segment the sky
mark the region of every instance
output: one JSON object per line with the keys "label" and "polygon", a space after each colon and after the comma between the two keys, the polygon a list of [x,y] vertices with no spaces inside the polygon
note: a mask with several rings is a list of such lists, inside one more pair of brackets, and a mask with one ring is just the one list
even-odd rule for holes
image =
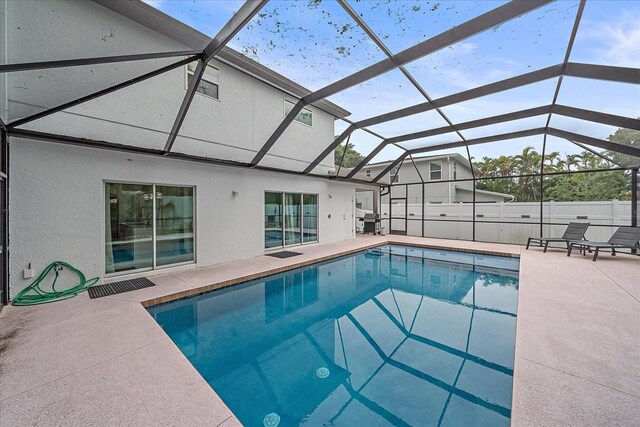
{"label": "sky", "polygon": [[[295,1],[271,0],[228,45],[313,91],[386,58],[384,54],[336,2],[329,0],[307,0]],[[434,99],[563,62],[578,7],[578,0],[559,0],[522,16],[408,64],[406,68],[429,95]],[[506,1],[438,1],[350,0],[349,4],[394,54],[499,6]],[[576,62],[640,68],[640,1],[588,0],[569,61]],[[329,100],[352,112],[348,118],[355,121],[423,102],[426,100],[399,70],[395,70],[330,97]],[[563,79],[558,104],[632,117],[640,117],[640,86],[567,77]],[[443,108],[443,112],[455,123],[551,104],[558,79],[550,80]],[[147,0],[149,4],[212,37],[242,5],[242,1]],[[448,124],[438,113],[431,111],[374,126],[370,129],[387,138]],[[516,154],[529,145],[542,152],[542,136],[469,147],[474,158]],[[461,132],[466,139],[544,126],[547,116],[530,118]],[[604,139],[616,130],[612,127],[553,115],[551,126]],[[379,139],[363,131],[353,133],[350,141],[358,151],[367,154],[379,143]],[[459,140],[457,135],[451,134],[402,144],[404,149]],[[557,138],[548,138],[548,144],[554,151],[569,154],[581,151],[578,147]],[[403,150],[392,146],[382,151],[373,161],[381,161],[396,158]],[[336,121],[336,134],[341,133],[348,124]]]}

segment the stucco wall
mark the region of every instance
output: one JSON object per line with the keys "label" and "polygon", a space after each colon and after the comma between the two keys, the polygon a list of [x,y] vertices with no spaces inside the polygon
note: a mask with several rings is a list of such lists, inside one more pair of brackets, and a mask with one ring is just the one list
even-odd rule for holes
{"label": "stucco wall", "polygon": [[[24,62],[192,49],[94,3],[65,0],[8,2],[8,62]],[[219,69],[219,101],[196,93],[173,151],[200,156],[249,162],[284,118],[284,99],[294,99],[276,88],[214,59],[211,64]],[[186,72],[183,66],[156,77],[25,125],[27,129],[158,149],[163,148],[186,91]],[[182,58],[162,59],[95,65],[13,73],[7,77],[7,95],[12,120],[27,116],[106,88],[174,62]],[[262,165],[302,171],[334,138],[334,117],[314,107],[307,107],[313,111],[313,125],[309,127],[296,122],[292,123],[263,160]],[[317,171],[323,173],[333,169],[333,155],[323,160]]]}
{"label": "stucco wall", "polygon": [[[34,270],[39,271],[54,260],[64,260],[78,267],[89,277],[104,275],[104,180],[165,184],[192,185],[196,187],[196,251],[197,265],[202,266],[264,254],[264,191],[306,192],[319,194],[319,242],[324,243],[353,237],[352,213],[356,188],[351,184],[338,183],[323,179],[201,164],[176,160],[11,138],[10,143],[10,201],[11,295],[15,294],[30,282],[23,279],[23,270],[31,263]],[[240,191],[239,197],[232,197],[232,190]]]}

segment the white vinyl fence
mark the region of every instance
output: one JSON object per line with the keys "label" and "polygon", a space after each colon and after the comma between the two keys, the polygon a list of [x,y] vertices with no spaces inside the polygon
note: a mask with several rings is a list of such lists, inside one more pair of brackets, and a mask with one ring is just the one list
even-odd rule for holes
{"label": "white vinyl fence", "polygon": [[[606,201],[564,202],[543,202],[543,230],[545,236],[560,237],[569,222],[588,222],[593,225],[611,225],[607,226],[590,227],[586,236],[589,240],[606,241],[613,233],[618,225],[631,225],[631,201]],[[523,203],[476,203],[476,240],[507,243],[525,243],[529,236],[538,236],[540,232],[540,202],[525,202]],[[424,236],[455,239],[473,240],[473,205],[469,203],[436,204],[426,203],[424,207]],[[407,235],[422,236],[422,206],[419,200],[414,204],[410,198],[406,207],[402,201],[393,204],[392,210],[393,216],[389,230],[389,203],[382,203],[381,210],[382,225],[388,231],[406,231]],[[407,220],[405,229],[405,211]],[[562,225],[546,225],[556,223]]]}

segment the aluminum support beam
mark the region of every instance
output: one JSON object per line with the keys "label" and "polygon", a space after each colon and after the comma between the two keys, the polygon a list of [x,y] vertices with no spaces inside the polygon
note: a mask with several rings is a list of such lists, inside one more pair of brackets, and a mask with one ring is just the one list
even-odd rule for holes
{"label": "aluminum support beam", "polygon": [[9,130],[33,121],[50,115],[55,113],[111,93],[157,76],[164,73],[185,65],[199,58],[197,56],[193,56],[142,75],[132,79],[112,86],[99,91],[52,108],[35,114],[12,122],[6,126]]}
{"label": "aluminum support beam", "polygon": [[616,162],[610,158],[587,146],[582,144],[575,141],[570,141],[570,142],[584,150],[589,152],[601,158],[606,161],[611,163],[618,167],[619,167],[623,168],[624,166]]}
{"label": "aluminum support beam", "polygon": [[435,100],[431,103],[423,103],[390,112],[366,119],[355,123],[356,127],[370,126],[432,110],[437,107],[444,107],[485,96],[497,93],[549,79],[557,77],[561,74],[563,65],[559,64],[554,66],[549,67],[475,88],[440,98]]}
{"label": "aluminum support beam", "polygon": [[[553,0],[514,0],[429,39],[375,64],[344,78],[302,98],[303,105],[308,105],[362,83],[401,66],[437,51],[520,16],[551,2]],[[290,123],[286,117],[263,146],[251,162],[256,165],[260,161],[287,128]],[[312,170],[317,163],[311,167]]]}
{"label": "aluminum support beam", "polygon": [[567,76],[610,81],[623,83],[640,84],[640,68],[633,68],[613,66],[591,64],[575,63],[569,62],[564,73]]}
{"label": "aluminum support beam", "polygon": [[[497,82],[444,97],[428,102],[414,105],[353,123],[354,129],[374,125],[443,107],[508,90],[553,78],[562,76],[563,70],[563,64],[549,67]],[[566,67],[566,75],[573,75],[587,78],[640,84],[640,69],[584,64],[568,63]],[[561,107],[556,113],[570,116],[570,112],[578,114],[580,109],[572,109],[572,107]],[[623,120],[621,116],[606,115],[605,113],[594,113],[593,117],[599,117],[598,122],[606,117],[608,119]],[[354,131],[347,128],[339,138],[346,138],[346,133]],[[453,131],[459,130],[459,127],[448,127]],[[389,138],[394,143],[398,143],[393,138]],[[634,122],[627,122],[626,127]],[[330,150],[336,148],[330,146]]]}
{"label": "aluminum support beam", "polygon": [[[563,62],[563,74],[566,71],[567,66],[579,26],[586,2],[586,0],[581,0],[577,11],[569,41],[565,54]],[[563,79],[563,76],[561,75],[558,80],[552,101],[551,105],[554,106],[556,105]],[[546,125],[548,128],[553,113],[549,113],[547,118]],[[542,233],[541,231],[540,237],[542,237]],[[545,143],[546,141],[546,135],[545,137]],[[544,155],[543,157],[543,163],[544,161]],[[540,217],[542,218],[542,214]]]}
{"label": "aluminum support beam", "polygon": [[494,9],[403,51],[388,59],[379,62],[342,79],[304,97],[303,100],[307,105],[369,80],[389,71],[442,49],[518,17],[551,2],[553,0],[515,0]]}
{"label": "aluminum support beam", "polygon": [[545,114],[550,112],[560,115],[629,129],[640,130],[640,120],[621,116],[581,109],[560,105],[553,106],[549,105],[491,117],[458,124],[457,125],[438,128],[399,136],[388,139],[382,142],[360,163],[355,167],[352,170],[346,177],[351,178],[357,173],[388,144],[401,142],[453,132],[456,130],[462,130],[495,124]]}
{"label": "aluminum support beam", "polygon": [[440,150],[456,148],[462,147],[466,145],[477,145],[486,143],[531,136],[543,134],[546,128],[536,128],[527,130],[514,132],[467,140],[466,142],[462,141],[458,141],[449,143],[437,144],[432,146],[410,150],[408,153],[412,155],[417,154]]}
{"label": "aluminum support beam", "polygon": [[[552,78],[558,77],[562,70],[562,64],[552,66],[483,86],[447,96],[428,102],[418,104],[357,122],[345,130],[338,138],[342,142],[348,134],[359,128],[374,125],[428,111],[438,108],[496,93]],[[335,141],[324,150],[322,154],[312,162],[307,170],[313,169],[324,157],[338,146]]]}
{"label": "aluminum support beam", "polygon": [[[172,152],[167,154],[163,150],[140,147],[123,144],[118,144],[104,141],[80,138],[64,135],[51,134],[47,133],[20,129],[12,129],[7,132],[7,136],[75,146],[136,154],[156,156],[180,160],[221,166],[241,168],[247,169],[251,167],[248,163],[204,157]],[[299,172],[290,170],[270,167],[256,166],[256,170],[299,176]],[[370,186],[378,186],[377,184],[365,180],[351,179],[347,181]],[[327,175],[313,174],[309,174],[309,176],[325,179],[332,179],[336,178]]]}
{"label": "aluminum support beam", "polygon": [[560,105],[549,106],[538,107],[462,123],[452,126],[447,126],[419,132],[412,133],[390,138],[382,142],[361,162],[347,175],[348,179],[352,177],[357,173],[388,144],[393,143],[397,143],[438,135],[449,133],[459,130],[469,129],[501,123],[544,114],[551,113],[565,116],[629,129],[640,130],[640,120],[621,116]]}
{"label": "aluminum support beam", "polygon": [[350,178],[354,176],[376,156],[388,144],[388,140],[384,140],[377,146],[357,165],[345,176],[348,178]]}
{"label": "aluminum support beam", "polygon": [[548,128],[547,134],[565,139],[582,143],[588,145],[595,146],[602,149],[613,151],[640,158],[640,149],[630,146],[614,143],[604,140],[570,132],[553,128]]}
{"label": "aluminum support beam", "polygon": [[263,7],[267,4],[268,0],[247,0],[227,23],[216,35],[210,43],[205,48],[203,53],[205,62],[208,62],[224,48],[228,43]]}
{"label": "aluminum support beam", "polygon": [[552,111],[552,106],[545,106],[522,110],[518,111],[471,121],[458,124],[454,126],[447,126],[419,132],[412,133],[390,138],[386,141],[397,143],[454,132],[456,130],[463,130],[492,125],[521,119],[546,114]]}
{"label": "aluminum support beam", "polygon": [[583,120],[636,130],[640,130],[640,120],[606,113],[598,112],[560,105],[548,105],[545,106],[522,110],[518,111],[457,124],[453,126],[448,126],[417,132],[407,134],[389,138],[383,141],[347,175],[348,179],[352,177],[358,172],[387,145],[393,143],[397,143],[454,132],[457,130],[464,130],[506,122],[550,113]]}
{"label": "aluminum support beam", "polygon": [[372,180],[373,184],[377,182],[396,166],[402,162],[403,162],[406,157],[410,154],[409,152],[405,152],[399,157],[389,165],[378,175]]}
{"label": "aluminum support beam", "polygon": [[285,118],[279,125],[275,132],[271,135],[267,141],[256,154],[253,159],[250,163],[252,166],[256,166],[287,128],[294,120],[304,107],[304,104],[300,99],[293,108]]}
{"label": "aluminum support beam", "polygon": [[180,130],[208,63],[244,26],[266,4],[268,0],[251,0],[245,2],[242,6],[227,23],[217,34],[205,48],[203,52],[203,58],[199,61],[196,69],[188,87],[164,148],[165,153],[170,152],[180,131]]}
{"label": "aluminum support beam", "polygon": [[186,56],[201,55],[201,51],[190,50],[186,51],[162,52],[155,53],[135,54],[114,56],[85,58],[51,61],[26,63],[8,64],[0,65],[0,73],[4,73],[26,71],[46,69],[71,67],[113,63],[120,63],[134,61],[138,61]]}
{"label": "aluminum support beam", "polygon": [[347,177],[352,177],[364,167],[380,151],[389,143],[397,143],[427,137],[454,132],[458,130],[468,129],[495,124],[549,113],[551,110],[551,106],[544,106],[486,118],[471,121],[462,123],[452,126],[447,126],[424,131],[407,134],[387,139],[374,149],[374,151],[356,166]]}
{"label": "aluminum support beam", "polygon": [[321,154],[316,157],[307,167],[303,172],[303,174],[307,174],[311,173],[314,168],[325,158],[333,152],[351,133],[357,129],[356,125],[351,124],[343,133],[336,138],[334,140],[330,145],[323,150]]}
{"label": "aluminum support beam", "polygon": [[640,119],[621,116],[600,112],[588,110],[561,105],[554,105],[552,109],[552,113],[555,114],[578,119],[599,123],[607,125],[625,128],[636,130],[640,130]]}
{"label": "aluminum support beam", "polygon": [[[389,58],[393,59],[393,54],[376,34],[369,27],[355,10],[344,0],[338,0],[339,3],[356,23],[369,37]],[[424,89],[402,64],[399,69],[402,73],[422,96],[430,102],[433,100]],[[441,109],[435,108],[438,113],[449,125],[454,125],[451,121]],[[461,133],[457,132],[460,138],[464,140],[465,138]]]}

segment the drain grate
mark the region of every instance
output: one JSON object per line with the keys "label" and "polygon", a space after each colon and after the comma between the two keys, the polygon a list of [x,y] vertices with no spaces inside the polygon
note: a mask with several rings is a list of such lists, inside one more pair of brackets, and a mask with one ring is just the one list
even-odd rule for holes
{"label": "drain grate", "polygon": [[147,278],[136,278],[134,279],[126,280],[118,282],[96,286],[88,287],[89,298],[93,299],[121,293],[128,292],[153,286],[156,285]]}
{"label": "drain grate", "polygon": [[302,255],[302,253],[295,252],[291,251],[279,251],[281,252],[270,253],[264,255],[282,259],[300,255]]}

